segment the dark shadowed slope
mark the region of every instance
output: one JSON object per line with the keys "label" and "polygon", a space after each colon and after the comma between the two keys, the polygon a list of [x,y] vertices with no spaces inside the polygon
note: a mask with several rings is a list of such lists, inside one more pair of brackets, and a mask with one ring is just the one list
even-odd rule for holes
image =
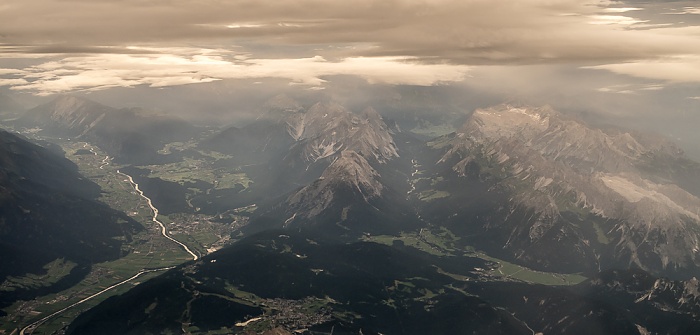
{"label": "dark shadowed slope", "polygon": [[[122,257],[121,246],[140,226],[123,213],[118,212],[95,200],[100,194],[99,186],[82,177],[72,162],[26,140],[4,131],[0,131],[0,225],[0,281],[10,275],[45,272],[42,266],[59,258],[77,264],[76,269],[93,263]],[[9,302],[28,292],[16,291],[2,292],[3,302],[6,294],[14,296]]]}
{"label": "dark shadowed slope", "polygon": [[140,109],[118,109],[107,106],[85,99],[72,96],[60,96],[50,102],[36,107],[26,112],[14,122],[15,126],[19,127],[40,129],[39,134],[46,136],[79,139],[90,142],[97,145],[118,160],[133,163],[159,162],[168,159],[157,153],[166,143],[177,141],[187,141],[199,133],[199,129],[179,119],[167,116],[159,115]]}

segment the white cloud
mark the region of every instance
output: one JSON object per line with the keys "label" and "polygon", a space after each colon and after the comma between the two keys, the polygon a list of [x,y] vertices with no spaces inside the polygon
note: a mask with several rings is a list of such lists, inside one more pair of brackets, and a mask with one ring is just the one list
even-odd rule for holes
{"label": "white cloud", "polygon": [[599,92],[605,93],[626,94],[638,94],[635,90],[629,89],[623,89],[623,87],[628,87],[625,85],[621,85],[623,86],[617,86],[603,87],[596,90]]}
{"label": "white cloud", "polygon": [[602,11],[608,13],[623,13],[633,11],[639,11],[643,10],[642,8],[626,7],[621,8],[617,7],[612,7],[610,8],[606,8]]}
{"label": "white cloud", "polygon": [[639,94],[645,91],[656,91],[663,90],[667,86],[660,84],[620,84],[618,85],[612,85],[603,87],[596,89],[596,91],[605,93],[624,94]]}
{"label": "white cloud", "polygon": [[3,75],[19,75],[26,74],[26,71],[21,70],[17,69],[4,68],[0,68],[0,76]]}
{"label": "white cloud", "polygon": [[[637,23],[630,27],[632,29],[645,29],[660,28],[671,27],[675,25],[672,23],[657,23],[653,24],[647,23]],[[644,22],[648,22],[650,21],[646,21]]]}
{"label": "white cloud", "polygon": [[221,50],[197,49],[147,49],[160,50],[159,54],[111,54],[70,57],[55,61],[49,61],[11,73],[22,74],[22,79],[4,79],[0,85],[11,86],[15,90],[31,91],[44,95],[62,92],[85,90],[98,90],[113,87],[133,87],[139,85],[159,87],[209,82],[225,79],[279,78],[287,79],[294,83],[312,86],[321,86],[325,82],[324,77],[336,75],[353,75],[361,77],[372,83],[431,85],[462,80],[470,67],[460,65],[419,63],[414,57],[350,57],[337,61],[329,61],[320,56],[295,59],[252,59]]}
{"label": "white cloud", "polygon": [[226,27],[231,29],[250,28],[258,28],[266,26],[264,24],[260,24],[242,23],[234,23],[236,24],[232,24],[226,25]]}
{"label": "white cloud", "polygon": [[640,90],[649,91],[656,91],[664,89],[666,87],[663,85],[656,84],[652,85],[645,85],[645,86],[640,88]]}
{"label": "white cloud", "polygon": [[684,56],[669,57],[656,60],[641,60],[631,62],[585,67],[591,69],[598,69],[607,70],[616,73],[635,77],[659,80],[663,80],[668,82],[679,83],[689,82],[700,83],[700,55],[688,55]]}
{"label": "white cloud", "polygon": [[24,85],[28,83],[25,79],[20,79],[22,78],[17,79],[9,78],[0,78],[0,86],[7,86]]}
{"label": "white cloud", "polygon": [[[307,85],[322,85],[328,76],[343,74],[360,76],[371,82],[402,83],[424,85],[460,80],[469,66],[488,65],[554,64],[599,65],[598,69],[643,76],[651,76],[629,64],[700,54],[700,27],[681,27],[678,23],[657,22],[659,11],[651,13],[647,4],[627,8],[617,1],[597,0],[362,0],[347,2],[331,0],[281,0],[273,2],[254,0],[180,0],[176,6],[169,1],[111,0],[92,1],[76,0],[4,0],[0,13],[0,67],[9,68],[10,62],[28,73],[0,73],[0,78],[27,80],[13,88],[43,92],[103,89],[107,87],[146,85],[155,87],[207,82],[223,79],[276,77]],[[678,12],[693,13],[699,8],[676,5]],[[16,61],[34,57],[31,67]],[[636,18],[632,13],[644,10],[645,19]]]}
{"label": "white cloud", "polygon": [[[54,0],[32,0],[30,6],[26,0],[4,0],[8,9],[0,12],[0,30],[5,36],[0,42],[42,52],[85,53],[85,48],[100,45],[111,53],[121,46],[160,43],[164,45],[202,45],[230,48],[229,44],[245,41],[268,46],[316,48],[331,45],[371,45],[372,49],[345,50],[341,55],[323,55],[329,57],[392,56],[435,57],[455,63],[470,64],[538,63],[543,60],[562,61],[608,58],[628,59],[637,58],[655,48],[657,41],[642,33],[625,31],[621,28],[642,24],[646,21],[618,14],[641,10],[635,7],[620,7],[618,2],[601,0],[361,0],[346,2],[331,0],[281,0],[272,2],[253,0],[182,0],[175,6],[168,1],[110,0],[93,1],[67,0],[59,4]],[[656,50],[667,50],[662,55],[687,52],[700,42],[696,36]],[[258,54],[257,58],[272,58],[277,56]],[[264,49],[273,54],[275,47]],[[591,22],[600,27],[590,27]]]}
{"label": "white cloud", "polygon": [[691,14],[700,15],[700,7],[684,7],[684,8],[670,12],[663,13],[663,14],[668,15],[678,15]]}
{"label": "white cloud", "polygon": [[649,21],[645,20],[639,20],[629,17],[625,16],[613,15],[594,15],[589,17],[592,19],[588,24],[601,25],[632,25],[640,23],[645,23]]}

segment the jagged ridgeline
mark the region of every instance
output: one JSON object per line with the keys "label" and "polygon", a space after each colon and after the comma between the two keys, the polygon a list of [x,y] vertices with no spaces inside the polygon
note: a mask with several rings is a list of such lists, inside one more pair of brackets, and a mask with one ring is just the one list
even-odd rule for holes
{"label": "jagged ridgeline", "polygon": [[[394,136],[397,132],[371,107],[353,113],[337,103],[327,102],[314,103],[305,108],[299,102],[282,95],[272,99],[263,106],[258,120],[241,128],[230,127],[203,141],[199,148],[218,151],[233,156],[226,164],[245,166],[243,170],[255,181],[244,193],[259,195],[257,202],[260,208],[255,214],[254,222],[245,229],[250,232],[259,231],[273,227],[313,227],[357,237],[364,232],[382,230],[386,233],[392,233],[401,229],[397,224],[402,221],[408,228],[414,220],[400,211],[408,205],[393,187],[402,185],[387,185],[392,173],[383,174],[378,171],[396,169],[391,165],[400,158]],[[213,192],[212,196],[199,198],[193,202],[203,209],[223,210],[226,204],[218,199],[240,196]]]}
{"label": "jagged ridgeline", "polygon": [[[424,142],[409,132],[392,127],[371,107],[356,115],[336,103],[316,103],[307,108],[285,96],[278,96],[265,105],[261,120],[238,130],[229,147],[242,157],[240,149],[267,154],[268,170],[259,172],[262,182],[254,186],[274,191],[278,196],[256,213],[258,220],[251,220],[250,232],[269,227],[341,227],[347,235],[380,232],[394,235],[421,225],[445,226],[460,236],[464,245],[472,245],[517,263],[548,271],[593,273],[610,268],[640,268],[659,274],[687,278],[698,271],[700,240],[700,165],[688,159],[675,144],[659,136],[615,128],[596,128],[547,107],[502,105],[475,111],[456,132]],[[229,129],[210,139],[210,144],[223,140]],[[263,124],[275,131],[259,132]]]}
{"label": "jagged ridgeline", "polygon": [[[597,333],[601,334],[690,333],[698,329],[698,284],[700,225],[700,165],[688,159],[675,144],[658,136],[611,127],[597,128],[549,108],[504,104],[452,117],[461,124],[403,130],[397,124],[429,125],[412,112],[410,121],[383,118],[385,108],[395,117],[402,117],[387,106],[346,106],[330,101],[301,103],[281,94],[259,107],[259,117],[246,125],[196,132],[177,147],[168,144],[185,138],[141,138],[147,158],[122,154],[119,159],[164,215],[210,217],[224,224],[238,225],[229,237],[233,244],[108,300],[80,317],[68,328],[71,333],[139,333],[185,332],[276,333],[418,334],[435,333]],[[42,133],[94,142],[109,154],[121,152],[109,143],[129,133],[109,131],[109,116],[132,113],[69,97],[36,108],[20,119],[41,128]],[[447,129],[457,130],[434,138],[426,134]],[[176,124],[161,118],[152,124]]]}
{"label": "jagged ridgeline", "polygon": [[[665,139],[652,135],[611,128],[597,129],[561,114],[548,107],[536,108],[506,104],[476,111],[458,132],[431,141],[428,145],[441,154],[431,173],[446,178],[438,187],[454,193],[452,197],[435,200],[432,219],[467,234],[476,230],[490,239],[479,242],[479,246],[540,269],[595,272],[601,269],[634,267],[649,270],[658,274],[688,276],[696,274],[699,266],[700,210],[700,165],[686,158],[677,146]],[[469,197],[470,187],[481,191],[478,207],[460,197]]]}

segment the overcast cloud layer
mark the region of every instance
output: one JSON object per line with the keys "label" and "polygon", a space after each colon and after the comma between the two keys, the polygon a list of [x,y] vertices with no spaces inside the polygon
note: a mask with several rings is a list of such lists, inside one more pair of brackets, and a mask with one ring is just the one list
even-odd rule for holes
{"label": "overcast cloud layer", "polygon": [[146,85],[157,87],[207,82],[235,78],[282,78],[294,83],[320,88],[328,76],[340,74],[357,75],[372,83],[430,85],[463,80],[474,67],[488,65],[565,64],[671,83],[700,81],[700,7],[693,7],[693,2],[627,3],[607,1],[555,0],[361,0],[345,2],[327,0],[231,1],[208,0],[156,1],[122,0],[4,0],[0,6],[0,86],[42,94]]}
{"label": "overcast cloud layer", "polygon": [[469,113],[475,108],[505,101],[519,101],[534,105],[548,104],[596,123],[612,123],[632,128],[653,130],[673,138],[700,160],[700,29],[700,5],[698,1],[604,0],[331,0],[1,0],[0,5],[0,94],[9,92],[29,107],[63,93],[83,95],[117,107],[138,106],[164,111],[193,120],[221,123],[254,117],[259,103],[280,92],[355,102],[357,106],[401,97],[397,92],[411,92],[413,88],[394,90],[396,85],[417,85],[429,92],[442,92],[421,102],[427,113],[450,113],[456,109]]}

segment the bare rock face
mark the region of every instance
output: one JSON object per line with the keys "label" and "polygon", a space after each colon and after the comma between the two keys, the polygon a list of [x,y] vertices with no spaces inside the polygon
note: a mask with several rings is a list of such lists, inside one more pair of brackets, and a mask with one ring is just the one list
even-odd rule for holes
{"label": "bare rock face", "polygon": [[[526,245],[536,244],[553,229],[564,231],[568,229],[557,223],[565,222],[564,213],[575,213],[584,218],[590,214],[611,224],[600,232],[612,247],[611,257],[616,261],[649,270],[661,271],[682,268],[688,269],[700,266],[700,199],[683,188],[645,168],[655,162],[682,157],[682,152],[670,142],[619,130],[596,129],[562,115],[548,107],[535,108],[514,106],[505,104],[487,109],[477,110],[447,146],[448,150],[439,162],[453,164],[452,168],[459,176],[466,176],[476,164],[506,185],[513,193],[510,203],[511,211],[521,208],[533,210],[536,214],[524,224],[528,229],[521,227],[510,241],[527,241]],[[599,259],[601,252],[581,236],[581,242],[575,246],[582,253],[594,253]],[[570,235],[576,235],[581,225],[592,224],[584,222],[579,225],[565,224],[571,228]]]}
{"label": "bare rock face", "polygon": [[269,117],[283,125],[291,138],[298,142],[302,159],[306,162],[314,162],[331,157],[338,156],[343,150],[351,150],[382,163],[398,156],[397,149],[388,127],[379,114],[370,107],[358,114],[349,111],[339,104],[332,102],[318,102],[306,110],[296,101],[285,96],[277,96],[266,103],[265,108]]}
{"label": "bare rock face", "polygon": [[370,108],[367,109],[359,115],[354,114],[336,103],[317,103],[304,114],[301,124],[294,128],[297,140],[304,141],[303,148],[303,154],[306,161],[314,161],[335,155],[345,150],[351,150],[368,157],[372,157],[381,163],[398,156],[397,150],[387,126],[376,111]]}
{"label": "bare rock face", "polygon": [[360,199],[365,202],[380,196],[384,187],[378,180],[379,175],[364,157],[353,151],[346,150],[327,168],[319,179],[289,197],[287,201],[290,207],[290,212],[295,212],[289,222],[298,218],[310,218],[320,214],[331,206],[337,199],[340,192],[351,195],[356,199]]}

